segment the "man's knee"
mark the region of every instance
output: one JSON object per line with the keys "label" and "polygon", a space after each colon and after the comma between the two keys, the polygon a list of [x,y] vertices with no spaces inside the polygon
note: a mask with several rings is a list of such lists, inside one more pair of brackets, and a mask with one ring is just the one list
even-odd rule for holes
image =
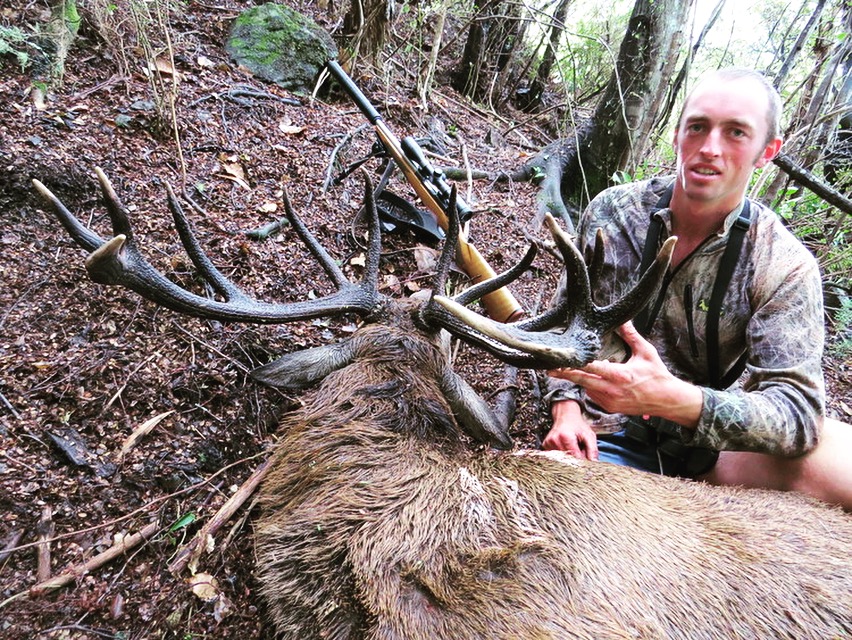
{"label": "man's knee", "polygon": [[794,458],[786,458],[747,452],[722,452],[714,469],[699,478],[712,484],[762,488],[802,493],[830,503],[839,504],[848,510],[852,510],[852,466],[848,462],[852,454],[852,425],[826,418],[819,444],[815,449],[805,455]]}
{"label": "man's knee", "polygon": [[719,453],[719,458],[713,469],[698,478],[711,484],[755,488],[762,488],[786,491],[796,490],[801,484],[801,458],[787,459],[760,453],[724,451]]}

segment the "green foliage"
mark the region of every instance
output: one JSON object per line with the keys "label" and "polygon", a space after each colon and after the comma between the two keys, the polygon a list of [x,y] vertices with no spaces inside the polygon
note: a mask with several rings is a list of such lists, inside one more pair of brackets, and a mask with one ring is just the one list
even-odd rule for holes
{"label": "green foliage", "polygon": [[836,312],[834,319],[835,334],[839,337],[835,342],[829,344],[827,349],[830,354],[840,359],[849,359],[852,355],[852,298],[846,297],[841,299],[840,303],[840,307]]}
{"label": "green foliage", "polygon": [[809,190],[792,187],[781,193],[774,208],[783,219],[788,227],[816,256],[820,264],[824,280],[837,283],[846,287],[852,286],[852,217],[844,215],[834,208],[826,206],[825,202]]}
{"label": "green foliage", "polygon": [[26,69],[30,62],[30,56],[26,48],[37,48],[35,43],[33,34],[25,31],[15,26],[10,26],[0,25],[0,56],[10,55],[15,57],[22,71]]}
{"label": "green foliage", "polygon": [[[558,64],[559,73],[566,91],[577,101],[582,103],[608,82],[615,64],[620,44],[625,32],[633,3],[628,4],[613,0],[608,7],[596,5],[593,13],[585,15],[579,9],[572,12]],[[603,14],[607,15],[607,19],[602,21],[599,17]]]}

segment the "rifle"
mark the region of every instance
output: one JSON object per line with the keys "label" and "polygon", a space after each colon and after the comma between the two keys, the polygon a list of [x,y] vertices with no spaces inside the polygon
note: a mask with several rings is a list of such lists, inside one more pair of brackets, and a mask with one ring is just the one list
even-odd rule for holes
{"label": "rifle", "polygon": [[[379,113],[335,60],[330,60],[325,67],[352,99],[375,129],[377,135],[386,152],[402,171],[406,179],[427,208],[433,212],[440,227],[446,232],[449,225],[447,210],[451,189],[443,173],[433,167],[414,138],[409,135],[400,142],[387,126]],[[455,259],[461,269],[476,283],[494,277],[496,273],[472,244],[468,242],[465,232],[460,232]],[[489,316],[496,321],[504,322],[518,319],[523,313],[522,308],[507,288],[503,287],[482,297],[482,302]],[[457,198],[457,212],[462,221],[469,219],[473,212],[461,198]]]}

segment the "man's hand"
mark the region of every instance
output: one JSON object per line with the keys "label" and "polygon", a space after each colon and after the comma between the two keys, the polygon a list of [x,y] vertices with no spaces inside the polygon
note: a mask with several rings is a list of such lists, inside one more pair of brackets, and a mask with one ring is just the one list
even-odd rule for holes
{"label": "man's hand", "polygon": [[579,404],[572,400],[555,401],[551,409],[553,420],[553,425],[542,444],[544,450],[562,450],[577,458],[593,460],[598,459],[598,451],[596,435],[583,415]]}
{"label": "man's hand", "polygon": [[660,358],[655,348],[637,332],[629,321],[619,329],[619,334],[630,348],[633,355],[624,363],[596,361],[581,369],[559,369],[548,372],[552,376],[569,380],[585,388],[588,398],[608,412],[630,415],[649,415],[665,418],[689,428],[696,427],[703,403],[703,394],[699,388],[674,377]]}

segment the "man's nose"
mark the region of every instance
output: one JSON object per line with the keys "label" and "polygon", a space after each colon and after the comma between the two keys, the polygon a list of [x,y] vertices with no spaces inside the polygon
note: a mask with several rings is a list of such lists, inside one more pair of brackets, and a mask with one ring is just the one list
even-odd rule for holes
{"label": "man's nose", "polygon": [[705,137],[700,150],[703,155],[710,157],[714,157],[720,155],[721,147],[721,133],[715,129],[711,129]]}

